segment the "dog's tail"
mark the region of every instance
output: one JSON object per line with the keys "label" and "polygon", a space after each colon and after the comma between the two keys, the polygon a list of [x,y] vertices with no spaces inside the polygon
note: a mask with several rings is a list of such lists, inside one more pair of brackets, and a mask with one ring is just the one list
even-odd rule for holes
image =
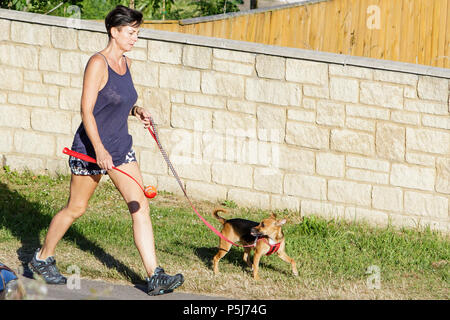
{"label": "dog's tail", "polygon": [[219,222],[223,225],[225,224],[227,220],[223,218],[218,215],[218,212],[221,212],[226,213],[227,211],[223,209],[219,208],[220,209],[215,209],[213,213],[213,215],[217,220],[218,218]]}

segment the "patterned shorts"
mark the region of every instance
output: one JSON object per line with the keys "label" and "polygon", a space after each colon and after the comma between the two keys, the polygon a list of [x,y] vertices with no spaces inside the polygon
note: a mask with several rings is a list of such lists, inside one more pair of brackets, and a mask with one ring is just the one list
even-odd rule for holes
{"label": "patterned shorts", "polygon": [[[75,175],[97,175],[101,174],[106,175],[107,171],[101,168],[96,164],[87,162],[83,160],[70,156],[69,159],[69,165],[71,172]],[[125,156],[125,160],[122,164],[129,163],[134,161],[137,162],[135,152],[132,148],[129,153]]]}

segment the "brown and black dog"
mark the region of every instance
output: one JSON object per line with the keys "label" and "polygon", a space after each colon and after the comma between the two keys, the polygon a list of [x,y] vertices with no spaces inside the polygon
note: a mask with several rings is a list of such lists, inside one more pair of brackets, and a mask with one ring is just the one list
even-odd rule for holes
{"label": "brown and black dog", "polygon": [[[221,231],[222,235],[233,242],[239,241],[246,246],[254,244],[253,247],[244,247],[244,253],[243,258],[247,265],[253,269],[253,278],[259,281],[259,263],[262,255],[269,255],[275,252],[284,261],[291,264],[293,274],[297,277],[298,273],[295,261],[285,253],[285,238],[281,228],[286,222],[287,219],[277,220],[275,214],[271,213],[270,217],[263,220],[259,223],[244,219],[237,218],[228,220],[219,216],[218,212],[227,212],[223,209],[216,209],[213,213],[214,217],[219,220],[223,227]],[[232,244],[220,238],[219,250],[213,259],[213,267],[215,275],[220,271],[218,265],[221,258],[225,256],[231,248]],[[253,248],[255,251],[252,265],[249,254]]]}

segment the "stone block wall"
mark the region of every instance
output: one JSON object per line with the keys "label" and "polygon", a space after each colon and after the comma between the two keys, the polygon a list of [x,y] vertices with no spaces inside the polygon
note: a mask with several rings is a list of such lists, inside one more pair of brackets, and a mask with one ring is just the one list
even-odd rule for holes
{"label": "stone block wall", "polygon": [[[450,143],[449,70],[345,57],[349,63],[337,63],[338,56],[321,53],[153,31],[141,30],[141,38],[131,52],[125,53],[133,60],[131,72],[139,97],[137,104],[149,109],[158,125],[160,138],[192,198],[211,200],[234,200],[238,205],[273,210],[289,209],[300,214],[367,222],[381,226],[389,224],[408,227],[429,226],[433,229],[449,233],[450,167]],[[0,163],[19,170],[26,167],[37,172],[69,172],[66,157],[61,150],[71,146],[73,135],[80,123],[80,106],[84,69],[90,56],[107,45],[107,36],[100,24],[83,22],[78,29],[65,27],[63,19],[0,11]],[[150,135],[137,120],[130,118],[129,127],[146,184],[154,184],[161,190],[181,193]],[[33,22],[24,21],[32,16]]]}

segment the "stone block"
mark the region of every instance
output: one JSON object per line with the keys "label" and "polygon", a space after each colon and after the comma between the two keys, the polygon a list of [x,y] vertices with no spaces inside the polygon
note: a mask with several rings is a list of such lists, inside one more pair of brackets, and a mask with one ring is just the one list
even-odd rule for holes
{"label": "stone block", "polygon": [[331,64],[329,66],[329,74],[335,76],[336,76],[355,78],[370,80],[373,79],[374,73],[377,70],[373,70],[368,68],[357,67],[345,65],[346,66]]}
{"label": "stone block", "polygon": [[70,134],[71,132],[71,114],[67,112],[63,112],[44,110],[39,110],[37,109],[32,111],[31,116],[31,126],[33,130],[53,133]]}
{"label": "stone block", "polygon": [[335,177],[344,177],[345,173],[345,155],[338,155],[330,153],[326,153],[318,152],[316,155],[316,171],[319,175]]}
{"label": "stone block", "polygon": [[450,117],[446,116],[448,117],[442,116],[443,117],[428,115],[422,115],[422,124],[427,127],[437,128],[441,129],[450,130]]}
{"label": "stone block", "polygon": [[51,43],[54,48],[61,49],[70,50],[74,50],[78,49],[78,34],[80,31],[74,29],[58,27],[54,26],[55,27],[51,27]]}
{"label": "stone block", "polygon": [[55,156],[55,137],[48,135],[44,135],[28,131],[16,131],[14,137],[14,142],[15,150],[20,153],[27,154],[32,154],[46,156]]}
{"label": "stone block", "polygon": [[35,107],[47,107],[48,105],[48,101],[47,97],[38,95],[15,92],[13,93],[9,93],[8,96],[8,103],[12,104],[28,106]]}
{"label": "stone block", "polygon": [[254,115],[256,115],[257,103],[244,101],[240,100],[228,99],[227,102],[227,106],[228,110],[233,111],[249,114]]}
{"label": "stone block", "polygon": [[315,123],[316,121],[316,112],[311,110],[295,109],[288,109],[287,115],[287,119],[289,120],[302,121],[300,122]]}
{"label": "stone block", "polygon": [[450,155],[450,132],[445,132],[434,130],[424,129],[420,129],[406,128],[406,146],[408,150],[420,151],[427,153],[435,153],[445,155]]}
{"label": "stone block", "polygon": [[[158,85],[159,72],[159,68],[157,64],[149,62],[133,61],[130,69],[133,79],[134,85],[141,85],[147,87],[157,87]],[[165,84],[170,83],[169,80],[170,75],[166,74],[163,74],[163,72],[176,72],[177,70],[170,69],[168,66],[169,69],[165,69],[161,74],[164,78]]]}
{"label": "stone block", "polygon": [[212,49],[210,48],[190,45],[186,45],[183,49],[183,56],[182,60],[184,65],[196,68],[203,69],[210,69],[211,65]]}
{"label": "stone block", "polygon": [[10,38],[10,29],[11,21],[9,20],[5,20],[1,19],[0,22],[0,41],[3,40],[9,40]]}
{"label": "stone block", "polygon": [[248,64],[231,61],[226,61],[214,59],[212,65],[212,69],[216,71],[220,71],[225,73],[229,73],[250,76],[254,74],[254,65],[252,64]]}
{"label": "stone block", "polygon": [[403,109],[403,88],[399,86],[385,84],[377,82],[362,82],[360,85],[361,88],[360,93],[360,102],[366,104],[379,106],[387,108],[396,109]]}
{"label": "stone block", "polygon": [[372,208],[378,209],[397,212],[403,212],[403,192],[401,188],[397,188],[381,186],[374,186],[372,192]]}
{"label": "stone block", "polygon": [[405,157],[405,128],[387,123],[380,123],[377,125],[376,138],[376,150],[378,155],[384,158],[392,160],[403,161]]}
{"label": "stone block", "polygon": [[247,78],[246,81],[245,97],[247,100],[272,104],[284,106],[292,105],[293,106],[300,106],[302,97],[301,86],[297,84],[277,81],[273,80]]}
{"label": "stone block", "polygon": [[448,219],[449,200],[445,197],[428,194],[417,192],[409,191],[405,191],[405,213],[412,215],[416,215],[426,217],[441,219]]}
{"label": "stone block", "polygon": [[257,127],[258,139],[263,141],[267,141],[276,142],[280,143],[284,141],[285,135],[286,112],[284,108],[280,108],[267,106],[261,106],[257,108]]}
{"label": "stone block", "polygon": [[349,129],[353,129],[370,132],[370,133],[374,133],[376,130],[376,124],[375,120],[364,119],[352,117],[346,117],[345,120],[345,127]]}
{"label": "stone block", "polygon": [[175,103],[172,107],[171,120],[171,125],[174,127],[195,130],[202,131],[206,131],[212,128],[212,111],[180,105],[175,105]]}
{"label": "stone block", "polygon": [[186,94],[184,100],[186,104],[196,106],[209,108],[220,109],[225,109],[226,104],[227,102],[225,97],[221,97],[211,96],[200,94]]}
{"label": "stone block", "polygon": [[313,125],[290,121],[287,121],[286,132],[286,143],[320,150],[329,149],[329,130]]}
{"label": "stone block", "polygon": [[346,172],[346,178],[350,180],[352,180],[371,183],[376,184],[388,184],[389,182],[389,175],[386,173],[375,172],[367,170],[357,169],[347,169]]}
{"label": "stone block", "polygon": [[343,127],[345,122],[345,108],[344,104],[335,103],[331,101],[320,100],[317,104],[317,115],[316,122],[323,125]]}
{"label": "stone block", "polygon": [[11,40],[16,42],[46,47],[51,47],[50,37],[51,31],[51,27],[49,26],[32,23],[25,23],[21,21],[11,21]]}
{"label": "stone block", "polygon": [[300,208],[300,200],[294,197],[287,196],[271,195],[271,210],[287,210],[295,212],[299,212]]}
{"label": "stone block", "polygon": [[143,150],[140,152],[140,156],[139,161],[142,172],[153,174],[162,174],[164,175],[168,173],[168,168],[166,163],[164,159],[161,155],[156,152],[146,151],[147,150]]}
{"label": "stone block", "polygon": [[10,66],[23,68],[27,70],[38,70],[38,48],[31,46],[17,46],[13,44],[4,43],[0,43],[0,63],[2,67],[6,66]]}
{"label": "stone block", "polygon": [[43,83],[46,84],[52,84],[61,86],[65,87],[69,87],[70,85],[71,79],[69,74],[67,74],[59,72],[44,72],[43,75]]}
{"label": "stone block", "polygon": [[81,109],[81,101],[82,89],[62,88],[60,90],[60,108],[65,110],[80,111]]}
{"label": "stone block", "polygon": [[308,61],[293,59],[286,59],[286,80],[289,81],[298,82],[304,84],[312,84],[317,85],[324,86],[328,84],[328,65],[325,63],[312,62]]}
{"label": "stone block", "polygon": [[337,78],[330,78],[330,96],[332,100],[347,102],[357,103],[359,95],[359,85],[358,80],[353,79]]}
{"label": "stone block", "polygon": [[390,168],[390,163],[387,161],[374,159],[370,159],[365,157],[361,157],[348,155],[346,157],[346,165],[349,167],[369,170],[381,172],[389,172]]}
{"label": "stone block", "polygon": [[55,71],[55,72],[59,71],[59,59],[60,55],[59,51],[54,49],[48,48],[41,48],[39,56],[39,70],[51,71]]}
{"label": "stone block", "polygon": [[311,151],[299,149],[294,147],[283,145],[280,149],[280,158],[279,167],[287,171],[300,172],[310,174],[314,174],[315,170],[315,153]]}
{"label": "stone block", "polygon": [[247,114],[236,113],[232,113],[224,111],[217,111],[213,113],[213,129],[220,133],[222,133],[229,137],[243,137],[256,138],[256,120],[255,116]]}
{"label": "stone block", "polygon": [[176,64],[181,64],[182,57],[183,45],[176,43],[166,42],[162,41],[148,40],[148,59],[152,61],[163,63]]}
{"label": "stone block", "polygon": [[373,136],[369,134],[350,130],[344,129],[333,129],[331,132],[331,149],[336,151],[349,153],[353,153],[365,155],[373,155],[375,150],[375,140]]}
{"label": "stone block", "polygon": [[280,79],[284,79],[285,75],[286,63],[286,59],[284,58],[272,56],[264,55],[256,55],[256,71],[259,78]]}
{"label": "stone block", "polygon": [[224,96],[236,98],[242,98],[244,95],[244,78],[239,76],[222,73],[211,71],[206,71],[202,73],[201,85],[201,89],[203,93],[207,94]]}
{"label": "stone block", "polygon": [[345,206],[341,205],[332,204],[328,202],[324,202],[307,200],[301,200],[301,217],[308,216],[318,216],[328,220],[335,219],[345,219]]}
{"label": "stone block", "polygon": [[23,156],[9,155],[9,154],[5,156],[5,160],[4,165],[9,167],[11,170],[18,171],[29,170],[35,173],[44,173],[44,160],[40,158],[36,158],[28,156]]}
{"label": "stone block", "polygon": [[253,169],[251,166],[242,164],[228,163],[223,162],[221,163],[217,162],[212,164],[212,181],[219,184],[224,185],[228,185],[236,187],[252,188],[253,184]]}
{"label": "stone block", "polygon": [[428,100],[432,100],[444,102],[448,101],[449,94],[449,90],[448,79],[425,76],[420,76],[417,87],[418,94],[419,98]]}
{"label": "stone block", "polygon": [[372,197],[371,199],[372,186],[368,184],[364,184],[355,182],[339,180],[328,180],[328,200],[334,201],[347,204],[366,206],[367,207],[371,205]]}
{"label": "stone block", "polygon": [[438,158],[436,161],[436,191],[441,193],[450,194],[450,159],[446,158]]}
{"label": "stone block", "polygon": [[411,111],[415,112],[431,114],[440,115],[447,115],[448,117],[449,111],[448,103],[447,103],[432,101],[416,100],[412,100],[406,99],[405,104],[405,109]]}
{"label": "stone block", "polygon": [[361,105],[346,105],[346,112],[347,116],[366,118],[380,120],[389,120],[390,116],[390,114],[389,110],[380,108],[372,107]]}
{"label": "stone block", "polygon": [[214,58],[231,61],[254,64],[256,55],[252,53],[249,53],[231,50],[219,49],[214,48],[213,50],[213,54]]}
{"label": "stone block", "polygon": [[374,70],[374,80],[384,82],[388,82],[398,84],[408,85],[414,87],[417,85],[418,80],[418,76],[414,74],[410,74],[399,72],[395,72],[383,70]]}
{"label": "stone block", "polygon": [[283,194],[283,174],[278,170],[267,168],[254,168],[254,189],[260,191],[264,191],[269,193],[278,194]]}
{"label": "stone block", "polygon": [[207,183],[198,181],[192,181],[188,180],[186,183],[186,190],[189,195],[193,195],[196,199],[206,200],[214,202],[226,199],[227,197],[227,189],[226,187],[211,183]]}
{"label": "stone block", "polygon": [[30,122],[30,111],[25,108],[8,105],[0,105],[0,114],[2,115],[0,118],[0,127],[6,127],[26,129],[30,128],[31,123]]}
{"label": "stone block", "polygon": [[160,69],[159,78],[161,88],[175,89],[175,90],[195,92],[200,92],[200,72],[195,70],[189,70],[174,66],[166,65],[160,65]]}
{"label": "stone block", "polygon": [[284,181],[284,195],[297,196],[304,198],[318,200],[327,200],[327,183],[326,179],[318,177],[299,174],[286,174]]}
{"label": "stone block", "polygon": [[78,38],[78,46],[80,50],[91,53],[98,52],[102,50],[107,46],[108,42],[108,35],[105,33],[87,31],[81,30],[77,30]]}
{"label": "stone block", "polygon": [[13,131],[8,129],[0,128],[0,152],[3,153],[8,153],[13,151],[13,146],[14,148],[13,141]]}
{"label": "stone block", "polygon": [[228,191],[228,200],[232,200],[237,204],[242,207],[254,208],[263,209],[270,209],[270,195],[263,193],[259,193],[251,191],[238,189],[232,189]]}
{"label": "stone block", "polygon": [[432,191],[434,190],[436,170],[435,169],[419,167],[420,166],[410,166],[401,164],[397,164],[393,163],[391,168],[390,183],[391,185],[403,187],[428,191]]}
{"label": "stone block", "polygon": [[2,81],[1,87],[2,91],[5,90],[21,91],[23,87],[24,82],[24,78],[23,71],[19,69],[3,66],[0,69],[0,79],[8,79],[8,81]]}

